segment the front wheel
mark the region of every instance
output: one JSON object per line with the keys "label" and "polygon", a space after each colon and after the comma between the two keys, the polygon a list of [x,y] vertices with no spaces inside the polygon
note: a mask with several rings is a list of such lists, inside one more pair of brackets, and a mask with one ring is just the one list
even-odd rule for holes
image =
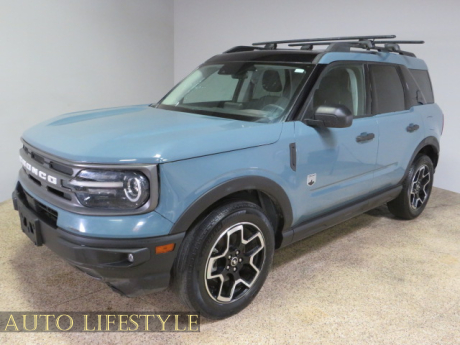
{"label": "front wheel", "polygon": [[417,217],[422,213],[428,202],[432,190],[434,170],[433,164],[430,158],[425,155],[419,155],[415,160],[410,169],[403,183],[403,188],[399,196],[395,199],[387,204],[388,207],[391,213],[400,218],[405,219],[413,219]]}
{"label": "front wheel", "polygon": [[235,201],[220,207],[214,210],[188,233],[184,241],[174,267],[173,278],[173,287],[183,302],[191,308],[200,312],[203,316],[214,319],[222,319],[237,313],[250,304],[261,288],[268,274],[272,261],[274,250],[274,233],[271,223],[260,207],[252,203],[244,201]]}

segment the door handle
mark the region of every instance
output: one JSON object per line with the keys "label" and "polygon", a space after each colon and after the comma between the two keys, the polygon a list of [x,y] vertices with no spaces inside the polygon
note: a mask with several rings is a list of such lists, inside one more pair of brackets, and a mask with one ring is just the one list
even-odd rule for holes
{"label": "door handle", "polygon": [[410,133],[411,133],[419,129],[419,125],[412,123],[407,127],[406,126],[406,131]]}
{"label": "door handle", "polygon": [[359,142],[364,142],[369,141],[374,139],[375,137],[374,133],[370,133],[364,132],[357,136],[356,138],[356,142],[361,143]]}

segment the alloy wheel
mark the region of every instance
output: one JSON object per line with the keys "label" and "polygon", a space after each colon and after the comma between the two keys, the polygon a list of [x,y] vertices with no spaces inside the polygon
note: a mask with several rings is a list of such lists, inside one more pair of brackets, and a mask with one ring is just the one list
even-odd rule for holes
{"label": "alloy wheel", "polygon": [[430,171],[427,165],[421,165],[414,174],[411,183],[411,187],[409,193],[410,205],[412,209],[416,210],[420,208],[424,204],[428,198],[430,190],[429,189],[431,178]]}
{"label": "alloy wheel", "polygon": [[262,231],[255,225],[251,223],[244,222],[233,225],[222,233],[214,244],[208,257],[204,275],[205,285],[208,293],[211,298],[220,303],[231,303],[241,298],[249,291],[256,281],[264,263],[266,254],[265,240]]}

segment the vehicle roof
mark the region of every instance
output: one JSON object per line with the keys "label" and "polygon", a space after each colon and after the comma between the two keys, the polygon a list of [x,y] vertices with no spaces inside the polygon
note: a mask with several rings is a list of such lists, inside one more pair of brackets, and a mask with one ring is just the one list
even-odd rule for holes
{"label": "vehicle roof", "polygon": [[250,61],[267,62],[307,63],[318,64],[328,64],[338,61],[362,61],[387,63],[403,65],[411,69],[418,69],[427,70],[427,65],[423,60],[415,57],[395,52],[363,51],[338,52],[302,50],[292,49],[272,49],[248,50],[253,47],[246,47],[242,46],[233,48],[221,54],[215,56],[207,60],[204,64]]}

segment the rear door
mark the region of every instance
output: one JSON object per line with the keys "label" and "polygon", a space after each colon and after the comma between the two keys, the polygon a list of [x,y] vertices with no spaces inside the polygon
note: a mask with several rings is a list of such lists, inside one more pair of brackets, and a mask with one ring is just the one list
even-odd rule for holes
{"label": "rear door", "polygon": [[396,185],[403,177],[414,151],[425,136],[422,115],[417,111],[418,105],[425,102],[423,95],[418,92],[416,83],[410,76],[407,67],[387,64],[369,64],[372,93],[372,113],[379,124],[379,142],[377,164],[377,169],[375,173],[375,188],[384,189]]}
{"label": "rear door", "polygon": [[297,175],[299,179],[299,200],[305,200],[301,207],[302,221],[361,198],[372,192],[373,186],[373,175],[376,165],[378,145],[378,127],[376,119],[370,113],[369,94],[367,88],[368,83],[365,65],[357,62],[331,64],[324,70],[312,91],[305,117],[312,118],[315,111],[320,105],[346,105],[354,115],[353,124],[347,128],[325,128],[308,126],[303,122],[299,121],[295,123],[295,128],[297,155]]}

